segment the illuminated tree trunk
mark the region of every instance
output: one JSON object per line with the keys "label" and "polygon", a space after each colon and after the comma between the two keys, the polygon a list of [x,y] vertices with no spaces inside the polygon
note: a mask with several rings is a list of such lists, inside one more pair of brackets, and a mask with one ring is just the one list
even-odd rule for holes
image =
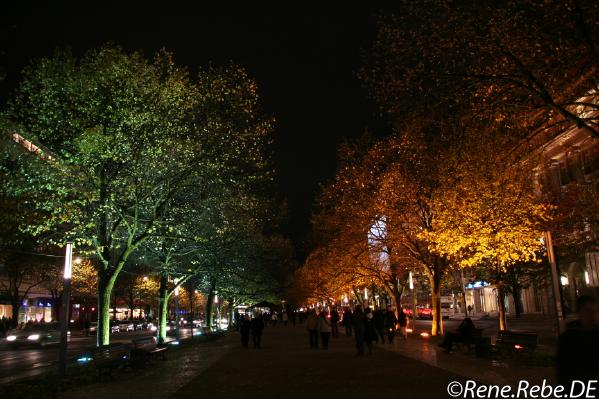
{"label": "illuminated tree trunk", "polygon": [[392,277],[391,284],[391,289],[389,290],[394,303],[396,317],[399,317],[399,311],[401,307],[401,299],[403,292],[403,288],[399,283],[395,275]]}
{"label": "illuminated tree trunk", "polygon": [[500,282],[497,286],[497,292],[499,325],[499,331],[506,331],[507,329],[506,315],[505,302],[505,293],[503,285]]}
{"label": "illuminated tree trunk", "polygon": [[164,344],[166,341],[167,313],[168,315],[168,300],[167,275],[163,274],[160,279],[159,294],[159,317],[158,336],[158,340],[159,344]]}
{"label": "illuminated tree trunk", "polygon": [[431,287],[432,316],[432,320],[431,335],[434,336],[443,334],[443,327],[441,311],[440,297],[440,293],[441,279],[439,274],[437,270],[435,272],[429,275],[429,279]]}
{"label": "illuminated tree trunk", "polygon": [[364,306],[364,301],[360,294],[355,287],[356,286],[352,286],[352,289],[354,294],[357,299],[357,300],[362,307]]}
{"label": "illuminated tree trunk", "polygon": [[230,298],[228,301],[228,327],[230,330],[233,325],[234,321],[234,298]]}
{"label": "illuminated tree trunk", "polygon": [[114,285],[115,277],[109,277],[100,272],[98,280],[98,315],[97,338],[97,346],[105,346],[109,344],[110,338],[110,306],[112,290]]}
{"label": "illuminated tree trunk", "polygon": [[206,326],[212,329],[213,324],[214,320],[213,313],[214,306],[215,292],[215,284],[213,283],[210,288],[207,299],[206,306]]}

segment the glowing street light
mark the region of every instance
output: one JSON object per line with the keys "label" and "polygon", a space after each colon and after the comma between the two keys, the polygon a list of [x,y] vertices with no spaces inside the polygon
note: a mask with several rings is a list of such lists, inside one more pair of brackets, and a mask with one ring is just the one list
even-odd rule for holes
{"label": "glowing street light", "polygon": [[416,327],[417,305],[417,299],[415,286],[414,281],[414,277],[412,271],[410,271],[409,274],[409,287],[412,293],[413,304],[412,309],[412,329],[415,334],[416,331]]}
{"label": "glowing street light", "polygon": [[[175,339],[177,343],[179,340],[179,286],[177,285],[174,292],[175,296],[175,321],[176,325],[175,330]],[[177,284],[179,279],[175,279],[175,284]]]}
{"label": "glowing street light", "polygon": [[73,258],[72,260],[72,243],[66,243],[65,256],[65,260],[63,276],[63,297],[60,322],[61,322],[61,335],[59,357],[59,374],[62,378],[66,373],[67,351],[67,342],[69,318],[70,298],[72,271]]}

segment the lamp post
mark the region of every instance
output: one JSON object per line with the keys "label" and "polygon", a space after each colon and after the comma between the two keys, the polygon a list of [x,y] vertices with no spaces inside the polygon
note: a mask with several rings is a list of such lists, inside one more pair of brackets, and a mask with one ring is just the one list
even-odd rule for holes
{"label": "lamp post", "polygon": [[178,343],[179,339],[179,286],[175,286],[175,324],[176,322],[175,331],[175,339]]}
{"label": "lamp post", "polygon": [[412,315],[412,328],[414,335],[416,332],[416,325],[417,303],[416,290],[415,288],[413,274],[411,270],[409,273],[409,287],[412,293],[413,304]]}
{"label": "lamp post", "polygon": [[550,265],[552,281],[552,285],[556,318],[556,328],[557,336],[561,334],[563,318],[563,311],[561,297],[560,282],[556,259],[553,245],[551,233],[550,231],[545,231],[543,239],[547,252],[548,260]]}
{"label": "lamp post", "polygon": [[72,243],[66,243],[64,271],[63,278],[63,291],[61,315],[61,335],[59,357],[59,376],[64,377],[66,373],[67,351],[67,342],[68,334],[70,298],[72,271]]}
{"label": "lamp post", "polygon": [[216,312],[217,322],[216,327],[217,325],[217,330],[220,330],[220,323],[221,325],[220,318],[220,312],[219,305],[218,292],[215,292],[214,301],[215,306],[216,304]]}

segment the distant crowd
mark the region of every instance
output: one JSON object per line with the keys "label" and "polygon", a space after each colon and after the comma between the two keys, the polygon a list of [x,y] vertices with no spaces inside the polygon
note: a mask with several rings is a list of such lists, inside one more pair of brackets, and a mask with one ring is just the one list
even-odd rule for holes
{"label": "distant crowd", "polygon": [[383,310],[367,307],[363,309],[359,304],[352,311],[348,306],[344,309],[311,309],[307,311],[296,311],[290,316],[286,310],[265,312],[256,312],[252,315],[248,314],[242,315],[236,312],[235,319],[237,328],[240,332],[242,346],[248,349],[251,338],[254,348],[260,348],[264,328],[269,325],[276,326],[280,323],[284,326],[290,324],[294,326],[304,324],[308,334],[309,348],[314,349],[321,348],[328,349],[331,337],[335,338],[339,336],[339,328],[342,327],[346,336],[355,338],[357,355],[372,354],[373,342],[392,343],[399,329],[404,340],[407,336],[407,325],[408,319],[406,313],[400,308],[397,317],[391,306]]}

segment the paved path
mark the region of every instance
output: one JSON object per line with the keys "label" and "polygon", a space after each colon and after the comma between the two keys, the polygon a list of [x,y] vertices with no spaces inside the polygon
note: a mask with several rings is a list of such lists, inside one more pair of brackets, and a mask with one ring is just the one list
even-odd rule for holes
{"label": "paved path", "polygon": [[179,399],[204,397],[215,398],[253,398],[257,399],[280,398],[347,398],[437,398],[446,397],[446,386],[451,381],[463,378],[446,371],[377,347],[372,356],[356,357],[352,339],[343,336],[332,341],[329,350],[312,350],[308,349],[307,334],[302,325],[296,327],[269,327],[265,330],[263,348],[244,350],[240,346],[232,349],[199,375],[191,380],[171,397]]}

